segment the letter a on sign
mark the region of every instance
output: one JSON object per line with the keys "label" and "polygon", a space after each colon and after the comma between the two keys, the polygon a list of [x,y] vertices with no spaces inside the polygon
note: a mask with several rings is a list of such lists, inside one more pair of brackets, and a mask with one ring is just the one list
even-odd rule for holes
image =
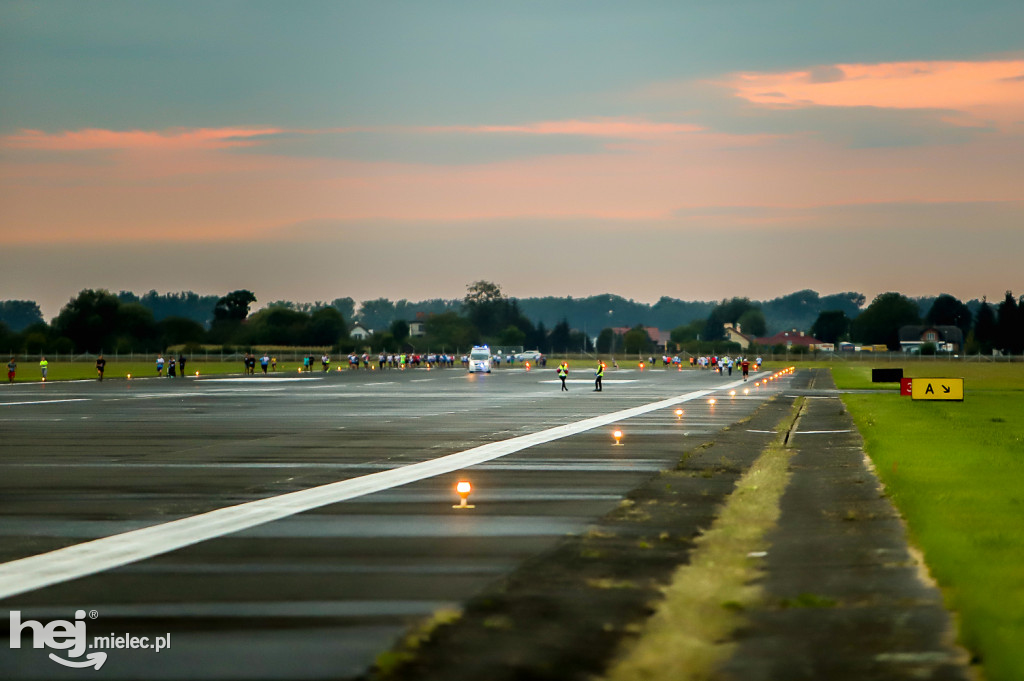
{"label": "letter a on sign", "polygon": [[911,395],[913,400],[941,400],[964,401],[964,382],[962,378],[914,378],[911,385]]}

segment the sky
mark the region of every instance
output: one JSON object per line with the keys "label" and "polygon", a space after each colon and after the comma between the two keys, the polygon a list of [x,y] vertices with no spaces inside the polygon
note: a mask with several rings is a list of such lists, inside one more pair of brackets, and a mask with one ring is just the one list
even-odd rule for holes
{"label": "sky", "polygon": [[461,298],[475,280],[494,281],[511,297],[617,294],[646,303],[665,296],[688,300],[767,299],[802,289],[934,295],[1000,300],[1007,288],[1024,294],[1024,2],[767,0],[586,2],[156,2],[0,0],[0,298],[37,300],[48,319],[82,288],[216,294],[247,287],[262,301]]}

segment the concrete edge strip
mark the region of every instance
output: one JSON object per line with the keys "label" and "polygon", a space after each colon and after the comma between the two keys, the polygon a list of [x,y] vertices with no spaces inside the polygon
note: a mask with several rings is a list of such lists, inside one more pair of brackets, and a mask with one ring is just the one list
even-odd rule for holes
{"label": "concrete edge strip", "polygon": [[672,398],[575,422],[402,467],[231,506],[177,520],[94,540],[0,564],[0,599],[115,568],[313,509],[459,470],[532,447],[626,419],[700,398],[717,391],[730,389],[744,383],[740,380],[715,388],[699,390]]}

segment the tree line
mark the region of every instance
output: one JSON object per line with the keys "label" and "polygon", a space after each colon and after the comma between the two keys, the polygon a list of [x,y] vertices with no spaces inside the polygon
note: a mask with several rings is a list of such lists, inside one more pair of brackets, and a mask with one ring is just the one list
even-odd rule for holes
{"label": "tree line", "polygon": [[[70,300],[48,325],[33,301],[0,301],[0,348],[23,353],[60,352],[151,352],[174,346],[218,345],[230,348],[274,345],[329,347],[342,351],[363,347],[391,350],[421,346],[437,351],[455,351],[479,343],[525,347],[546,352],[594,350],[601,352],[648,352],[655,346],[642,329],[648,325],[671,330],[671,343],[678,349],[696,349],[725,341],[725,324],[738,325],[747,336],[757,337],[792,328],[806,330],[822,341],[836,343],[847,340],[899,349],[898,327],[921,323],[956,326],[962,330],[968,352],[1020,352],[1024,334],[1024,306],[1008,291],[999,306],[982,299],[963,302],[945,293],[937,297],[911,298],[892,292],[878,296],[864,309],[865,296],[852,292],[822,296],[809,289],[761,302],[739,297],[714,303],[685,301],[664,297],[651,306],[609,294],[584,298],[509,298],[495,283],[480,281],[468,285],[462,300],[435,299],[417,302],[380,298],[356,303],[351,297],[305,304],[279,300],[251,313],[257,297],[249,290],[234,291],[219,297],[188,292],[160,294],[153,290],[143,295],[86,289]],[[371,339],[357,343],[349,338],[353,322],[372,332]],[[413,338],[410,334],[410,322],[422,320],[426,336]],[[629,333],[615,334],[615,328],[630,327]]]}

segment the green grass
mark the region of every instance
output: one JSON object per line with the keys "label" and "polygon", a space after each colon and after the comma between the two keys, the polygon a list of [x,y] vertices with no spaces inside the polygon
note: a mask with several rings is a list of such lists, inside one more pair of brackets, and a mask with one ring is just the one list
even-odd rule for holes
{"label": "green grass", "polygon": [[[48,369],[48,381],[96,379],[97,375],[94,362],[50,362]],[[107,360],[104,379],[125,379],[129,373],[135,378],[156,377],[155,361],[139,362]],[[242,361],[225,362],[196,360],[186,363],[187,373],[193,377],[197,370],[202,375],[243,373]],[[38,366],[38,360],[33,362],[19,362],[14,382],[41,382],[41,372]],[[278,373],[295,373],[302,362],[278,362]],[[7,380],[5,368],[1,380]],[[332,362],[332,371],[336,368],[336,362]],[[256,373],[262,373],[257,363]],[[165,364],[164,376],[168,375]],[[6,368],[6,360],[2,365]]]}
{"label": "green grass", "polygon": [[[959,614],[961,642],[981,661],[987,681],[1016,681],[1024,676],[1024,565],[1024,364],[991,365],[939,362],[906,365],[906,376],[965,378],[965,402],[925,402],[899,396],[896,387],[884,384],[890,391],[880,394],[847,394],[843,398],[855,420],[887,491],[907,521],[912,541],[922,550],[929,568],[943,590],[947,605]],[[842,388],[861,388],[870,383],[870,366],[832,366],[837,385]]]}
{"label": "green grass", "polygon": [[789,479],[789,463],[792,452],[783,445],[784,432],[791,428],[802,405],[799,397],[792,410],[778,425],[778,439],[764,450],[738,482],[710,528],[697,539],[689,563],[677,568],[654,613],[642,626],[638,638],[625,640],[605,677],[606,681],[683,681],[709,678],[715,666],[735,652],[732,635],[743,623],[743,611],[764,603],[764,595],[758,581],[760,567],[750,557],[750,552],[766,548],[764,536],[775,524],[780,513],[780,500]]}

